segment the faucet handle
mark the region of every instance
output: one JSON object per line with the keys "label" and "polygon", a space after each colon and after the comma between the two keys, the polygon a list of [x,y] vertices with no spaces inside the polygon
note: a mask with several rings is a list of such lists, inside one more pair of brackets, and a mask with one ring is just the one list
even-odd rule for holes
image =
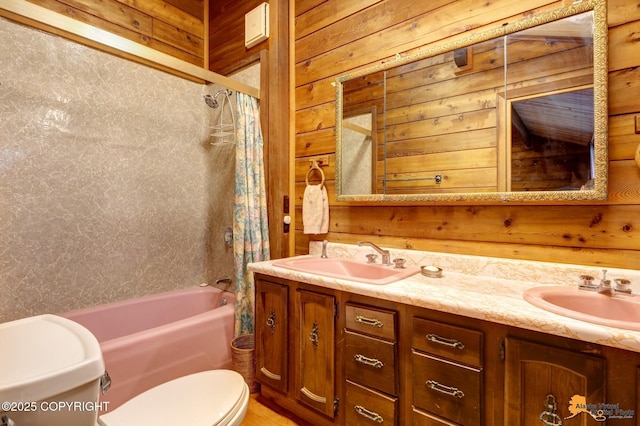
{"label": "faucet handle", "polygon": [[614,281],[616,283],[615,292],[620,293],[627,294],[631,295],[632,291],[630,287],[631,281],[627,279],[621,278],[615,278]]}
{"label": "faucet handle", "polygon": [[598,285],[594,284],[594,277],[590,275],[580,275],[579,288],[581,289],[594,290],[598,288]]}
{"label": "faucet handle", "polygon": [[375,254],[371,253],[373,254],[368,254],[366,255],[367,261],[367,263],[375,263],[375,261],[378,256],[379,255]]}
{"label": "faucet handle", "polygon": [[404,269],[405,267],[406,260],[403,258],[397,258],[393,260],[395,269]]}

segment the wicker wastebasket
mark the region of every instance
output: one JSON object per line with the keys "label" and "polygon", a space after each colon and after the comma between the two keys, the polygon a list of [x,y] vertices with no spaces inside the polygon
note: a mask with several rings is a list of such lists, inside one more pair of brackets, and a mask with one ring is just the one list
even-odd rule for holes
{"label": "wicker wastebasket", "polygon": [[235,338],[231,341],[232,359],[232,363],[233,369],[242,375],[249,388],[251,393],[259,391],[258,384],[255,380],[255,338],[253,334],[247,334]]}

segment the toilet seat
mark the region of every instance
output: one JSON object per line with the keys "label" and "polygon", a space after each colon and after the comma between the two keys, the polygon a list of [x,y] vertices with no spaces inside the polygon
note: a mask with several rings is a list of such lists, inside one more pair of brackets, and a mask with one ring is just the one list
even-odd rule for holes
{"label": "toilet seat", "polygon": [[249,390],[241,375],[235,371],[225,370],[211,370],[188,375],[159,385],[136,396],[113,411],[98,418],[98,426],[152,426],[166,424],[197,426],[230,425],[239,424],[246,413],[249,396]]}

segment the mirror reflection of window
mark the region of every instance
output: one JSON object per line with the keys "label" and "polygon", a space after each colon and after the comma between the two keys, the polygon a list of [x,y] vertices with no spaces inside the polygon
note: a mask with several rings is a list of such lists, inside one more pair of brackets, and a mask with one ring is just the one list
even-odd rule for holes
{"label": "mirror reflection of window", "polygon": [[376,143],[374,143],[375,135],[373,131],[375,127],[373,119],[376,115],[371,112],[366,113],[344,118],[342,123],[343,153],[343,173],[344,179],[342,189],[344,194],[370,194],[374,193],[374,168]]}

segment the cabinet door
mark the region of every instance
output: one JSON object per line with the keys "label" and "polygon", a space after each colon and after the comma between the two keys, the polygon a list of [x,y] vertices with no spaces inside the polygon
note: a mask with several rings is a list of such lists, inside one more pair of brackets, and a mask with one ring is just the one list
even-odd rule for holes
{"label": "cabinet door", "polygon": [[256,358],[256,374],[258,382],[265,384],[285,393],[287,392],[288,374],[287,364],[288,360],[288,287],[283,285],[261,280],[256,280],[256,341],[257,345]]}
{"label": "cabinet door", "polygon": [[334,417],[335,381],[335,350],[335,322],[334,318],[335,306],[334,297],[301,290],[297,290],[296,295],[296,307],[298,311],[297,326],[297,349],[296,398],[303,403],[332,418]]}
{"label": "cabinet door", "polygon": [[[552,418],[564,420],[575,414],[570,424],[583,425],[603,425],[602,421],[598,421],[586,412],[576,412],[575,401],[595,405],[605,403],[605,379],[606,365],[604,359],[586,354],[510,338],[506,340],[505,403],[505,424],[516,426],[541,425],[541,415],[546,411],[553,411],[555,416],[546,416],[547,421],[554,424]],[[546,410],[551,401],[555,401],[555,409]]]}

